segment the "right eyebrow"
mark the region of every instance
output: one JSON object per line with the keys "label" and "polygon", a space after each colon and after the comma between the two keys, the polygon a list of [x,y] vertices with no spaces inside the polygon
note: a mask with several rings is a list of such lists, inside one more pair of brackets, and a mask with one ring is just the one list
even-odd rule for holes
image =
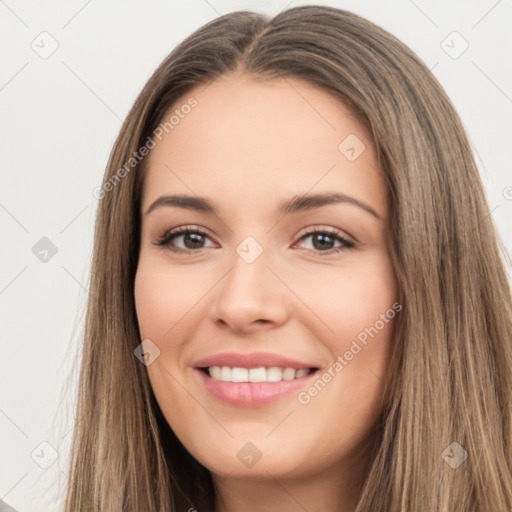
{"label": "right eyebrow", "polygon": [[208,199],[196,196],[178,195],[166,195],[160,197],[154,201],[148,209],[145,214],[148,214],[158,207],[163,206],[178,207],[186,209],[190,209],[213,214],[218,215],[218,209]]}

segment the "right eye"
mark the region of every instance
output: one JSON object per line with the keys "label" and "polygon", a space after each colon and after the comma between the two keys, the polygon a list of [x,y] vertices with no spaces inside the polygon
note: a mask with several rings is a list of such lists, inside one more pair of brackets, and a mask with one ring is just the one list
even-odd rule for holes
{"label": "right eye", "polygon": [[[205,239],[210,239],[207,233],[196,227],[190,226],[186,226],[165,232],[163,235],[159,236],[155,245],[161,246],[174,252],[195,252],[202,249],[201,244],[205,243]],[[176,247],[174,240],[180,239],[184,247]]]}

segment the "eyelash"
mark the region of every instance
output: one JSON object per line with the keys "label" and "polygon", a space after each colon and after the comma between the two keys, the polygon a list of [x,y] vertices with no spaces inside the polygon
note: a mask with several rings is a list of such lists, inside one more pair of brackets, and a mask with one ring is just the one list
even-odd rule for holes
{"label": "eyelash", "polygon": [[[161,236],[157,238],[155,245],[165,248],[176,253],[190,253],[199,251],[205,248],[191,249],[180,249],[172,246],[170,242],[176,237],[180,235],[193,233],[210,238],[208,234],[202,230],[193,226],[184,226],[175,230],[167,231]],[[338,241],[341,242],[342,246],[325,251],[321,251],[313,249],[306,249],[308,252],[323,255],[330,255],[343,252],[345,250],[354,248],[355,244],[349,241],[340,235],[339,232],[331,228],[315,228],[300,237],[299,242],[312,235],[319,234],[323,234],[328,235]]]}

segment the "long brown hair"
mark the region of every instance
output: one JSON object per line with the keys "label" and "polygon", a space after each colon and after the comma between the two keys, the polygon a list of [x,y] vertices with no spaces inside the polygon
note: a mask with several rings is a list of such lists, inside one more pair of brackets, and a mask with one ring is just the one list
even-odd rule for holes
{"label": "long brown hair", "polygon": [[[196,31],[172,51],[147,82],[124,122],[108,162],[98,208],[77,407],[65,512],[134,510],[148,512],[195,509],[214,510],[215,495],[209,471],[192,458],[173,433],[155,401],[145,368],[133,354],[140,341],[134,303],[134,280],[139,252],[140,206],[144,159],[128,162],[144,146],[172,107],[196,86],[209,83],[221,75],[240,70],[260,80],[289,76],[299,78],[338,97],[373,135],[391,198],[390,247],[403,309],[397,320],[395,346],[378,433],[378,444],[355,512],[401,511],[482,512],[509,510],[512,505],[512,299],[500,247],[468,138],[453,105],[432,73],[408,47],[378,26],[350,12],[329,7],[305,6],[286,10],[272,18],[251,12],[235,12],[219,17]],[[461,453],[468,456],[457,468],[451,461],[455,456],[462,461]]]}

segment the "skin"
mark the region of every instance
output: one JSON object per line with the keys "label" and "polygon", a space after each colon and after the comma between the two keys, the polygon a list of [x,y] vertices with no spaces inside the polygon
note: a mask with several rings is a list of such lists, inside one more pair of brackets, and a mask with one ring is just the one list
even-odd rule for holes
{"label": "skin", "polygon": [[[135,282],[136,309],[142,339],[151,339],[161,354],[146,367],[156,398],[171,428],[194,457],[211,471],[218,497],[216,512],[280,510],[286,512],[309,510],[352,511],[368,463],[365,449],[382,406],[383,389],[393,344],[394,320],[389,321],[308,404],[299,403],[296,392],[265,406],[241,408],[221,402],[208,393],[192,366],[200,358],[225,351],[244,352],[269,351],[314,364],[326,372],[365,328],[373,326],[398,298],[396,281],[386,241],[389,215],[389,202],[373,140],[342,103],[321,89],[292,78],[260,82],[242,73],[222,76],[208,86],[199,86],[174,104],[177,109],[192,96],[199,102],[150,152],[142,199],[141,248]],[[350,203],[340,203],[284,215],[276,210],[281,200],[318,192],[340,192],[372,206],[379,218]],[[219,209],[218,215],[162,205],[146,215],[149,205],[164,194],[184,194],[208,197]],[[189,224],[209,233],[194,246],[181,235],[170,243],[186,252],[176,253],[155,244],[163,233]],[[235,251],[247,235],[253,237],[264,250],[250,265]],[[355,134],[365,145],[364,151],[352,162],[337,147],[349,134]],[[334,238],[315,244],[316,234],[301,238],[315,228],[329,228],[356,245],[334,254],[343,243]],[[262,455],[260,461],[248,468],[236,455],[247,442],[253,443]]]}

